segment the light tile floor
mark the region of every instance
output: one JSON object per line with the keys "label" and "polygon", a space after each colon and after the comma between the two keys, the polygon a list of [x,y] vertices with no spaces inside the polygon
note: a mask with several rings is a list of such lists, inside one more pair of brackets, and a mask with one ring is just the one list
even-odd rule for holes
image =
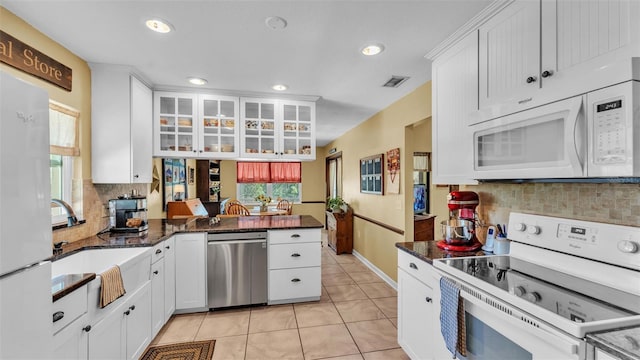
{"label": "light tile floor", "polygon": [[322,296],[320,301],[273,306],[265,306],[173,316],[151,344],[164,344],[197,340],[216,339],[213,360],[320,359],[366,360],[379,359],[409,359],[397,343],[397,292],[351,254],[336,255],[325,245],[322,251]]}

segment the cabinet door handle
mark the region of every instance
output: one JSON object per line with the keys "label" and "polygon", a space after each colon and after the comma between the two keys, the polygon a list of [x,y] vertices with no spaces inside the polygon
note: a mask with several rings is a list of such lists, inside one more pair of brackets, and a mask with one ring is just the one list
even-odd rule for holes
{"label": "cabinet door handle", "polygon": [[300,238],[300,235],[298,234],[293,234],[292,233],[291,238]]}
{"label": "cabinet door handle", "polygon": [[159,249],[158,248],[155,252],[156,255],[161,253],[163,251]]}
{"label": "cabinet door handle", "polygon": [[297,282],[299,282],[302,281],[298,278],[294,278],[290,281],[295,283]]}
{"label": "cabinet door handle", "polygon": [[298,257],[302,256],[298,253],[294,253],[290,255],[292,256],[290,257]]}
{"label": "cabinet door handle", "polygon": [[157,271],[156,269],[153,273],[156,275],[159,273],[158,269]]}
{"label": "cabinet door handle", "polygon": [[135,305],[131,305],[129,308],[131,311],[135,310],[136,306]]}
{"label": "cabinet door handle", "polygon": [[530,84],[531,83],[536,82],[537,78],[534,76],[529,76],[526,80],[526,82]]}
{"label": "cabinet door handle", "polygon": [[432,302],[432,298],[430,297],[426,297],[425,300],[426,302],[431,303]]}
{"label": "cabinet door handle", "polygon": [[170,249],[170,246],[166,246],[165,249],[168,249],[166,250]]}
{"label": "cabinet door handle", "polygon": [[83,328],[82,329],[83,331],[88,332],[90,331],[92,327],[90,326],[92,325],[88,325]]}
{"label": "cabinet door handle", "polygon": [[418,268],[416,264],[411,262],[409,265],[410,268],[418,270]]}
{"label": "cabinet door handle", "polygon": [[54,323],[60,320],[64,317],[64,312],[62,311],[58,311],[53,314],[53,321]]}
{"label": "cabinet door handle", "polygon": [[124,313],[124,315],[128,315],[127,316],[130,314],[130,310],[126,310]]}
{"label": "cabinet door handle", "polygon": [[139,175],[137,174],[133,176],[135,179],[139,178]]}
{"label": "cabinet door handle", "polygon": [[541,76],[544,78],[545,78],[549,77],[553,75],[553,71],[551,70],[546,70],[542,72]]}

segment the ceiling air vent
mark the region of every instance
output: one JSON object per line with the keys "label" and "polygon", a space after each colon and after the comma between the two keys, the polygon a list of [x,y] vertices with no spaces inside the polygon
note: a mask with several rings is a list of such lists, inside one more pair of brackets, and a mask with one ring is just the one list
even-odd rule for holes
{"label": "ceiling air vent", "polygon": [[410,78],[406,76],[392,76],[384,85],[383,83],[383,87],[386,87],[397,88],[407,80]]}

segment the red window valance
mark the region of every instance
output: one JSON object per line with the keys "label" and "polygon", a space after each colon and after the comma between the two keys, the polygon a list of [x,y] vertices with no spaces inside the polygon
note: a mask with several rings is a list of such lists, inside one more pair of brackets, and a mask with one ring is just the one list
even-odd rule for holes
{"label": "red window valance", "polygon": [[301,162],[275,162],[270,164],[271,174],[271,183],[301,183]]}
{"label": "red window valance", "polygon": [[237,183],[301,183],[301,162],[296,162],[237,162]]}
{"label": "red window valance", "polygon": [[266,183],[270,182],[270,172],[269,163],[263,162],[237,162],[237,183]]}

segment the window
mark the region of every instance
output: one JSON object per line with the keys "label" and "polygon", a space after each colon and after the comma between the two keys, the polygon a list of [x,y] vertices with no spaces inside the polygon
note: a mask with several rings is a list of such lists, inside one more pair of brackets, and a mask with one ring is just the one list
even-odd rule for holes
{"label": "window", "polygon": [[[72,158],[68,156],[50,154],[51,197],[55,199],[60,199],[71,205],[72,203],[72,185],[73,163]],[[51,208],[52,223],[54,224],[67,221],[67,215],[63,209],[57,205]]]}
{"label": "window", "polygon": [[278,198],[287,200],[294,203],[301,203],[301,183],[238,183],[237,188],[237,199],[244,204],[260,204],[255,199],[258,195],[263,194],[272,198],[275,203]]}
{"label": "window", "polygon": [[[80,154],[78,142],[79,112],[50,100],[49,107],[50,141],[50,165],[51,199],[61,199],[68,204],[74,205],[72,189],[74,156],[79,156]],[[60,206],[51,206],[52,225],[67,221],[67,213]],[[82,199],[76,199],[75,203],[80,203]]]}
{"label": "window", "polygon": [[248,204],[258,204],[255,198],[262,194],[272,198],[275,202],[278,199],[284,199],[296,203],[301,203],[301,163],[297,162],[283,163],[237,162],[237,199],[243,203]]}

